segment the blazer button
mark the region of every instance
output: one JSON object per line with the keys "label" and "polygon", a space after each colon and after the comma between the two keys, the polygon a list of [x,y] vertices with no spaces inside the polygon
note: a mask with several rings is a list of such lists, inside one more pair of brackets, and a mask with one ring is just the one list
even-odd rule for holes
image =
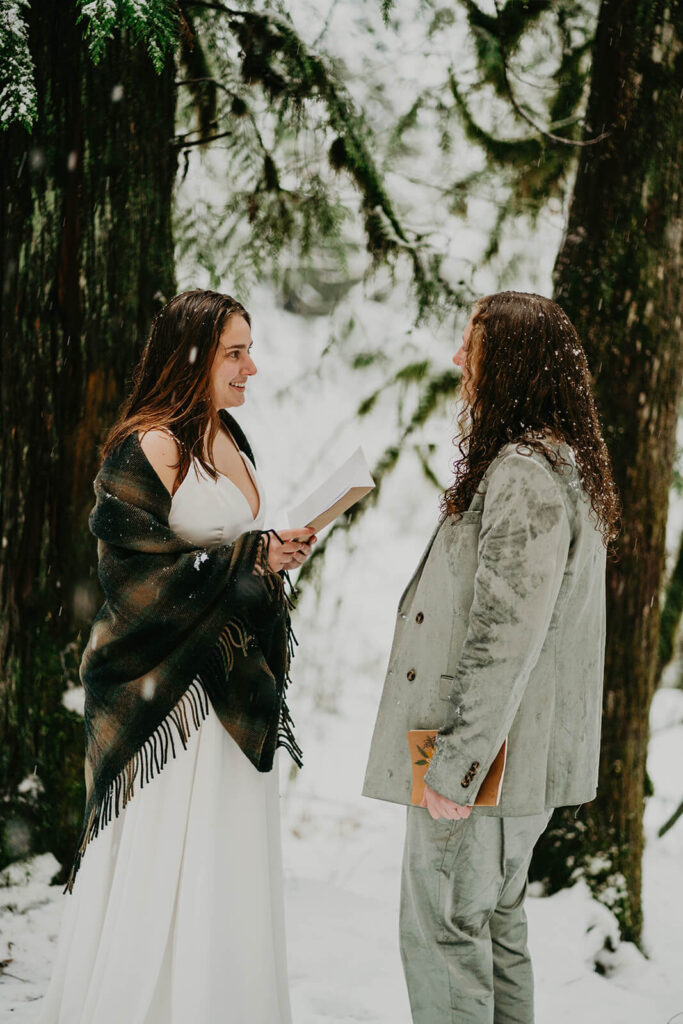
{"label": "blazer button", "polygon": [[416,623],[421,624],[424,620],[424,615],[422,612],[418,612],[415,618]]}
{"label": "blazer button", "polygon": [[478,761],[476,761],[472,763],[470,770],[474,772],[476,772],[480,766]]}
{"label": "blazer button", "polygon": [[407,673],[407,679],[412,682],[416,677],[416,670],[411,668]]}
{"label": "blazer button", "polygon": [[461,782],[461,787],[463,788],[467,788],[470,784],[471,780],[469,777],[465,777]]}

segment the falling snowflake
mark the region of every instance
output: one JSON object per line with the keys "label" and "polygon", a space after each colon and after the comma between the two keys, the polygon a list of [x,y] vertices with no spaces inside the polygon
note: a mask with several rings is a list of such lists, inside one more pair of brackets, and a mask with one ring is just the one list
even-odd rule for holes
{"label": "falling snowflake", "polygon": [[156,690],[156,681],[153,675],[148,675],[142,680],[141,693],[142,700],[148,701],[152,700]]}

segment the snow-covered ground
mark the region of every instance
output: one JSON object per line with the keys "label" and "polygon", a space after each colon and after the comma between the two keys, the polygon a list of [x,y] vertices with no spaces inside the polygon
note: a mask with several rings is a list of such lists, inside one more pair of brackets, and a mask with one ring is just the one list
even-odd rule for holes
{"label": "snow-covered ground", "polygon": [[[294,1024],[347,1024],[352,1021],[410,1024],[397,941],[399,875],[404,823],[404,809],[360,797],[366,759],[392,633],[396,602],[436,519],[439,494],[423,473],[415,452],[430,447],[430,465],[444,485],[448,479],[455,411],[444,409],[414,436],[374,506],[348,536],[332,537],[317,587],[309,584],[302,592],[294,623],[300,644],[293,666],[292,707],[306,765],[299,773],[282,757],[281,783],[289,958]],[[645,957],[632,946],[620,943],[611,913],[590,898],[584,883],[550,897],[529,898],[530,941],[537,983],[537,1024],[683,1024],[683,898],[681,881],[683,819],[661,840],[655,833],[683,796],[683,690],[660,689],[653,704],[649,769],[656,791],[646,810],[647,845],[644,862]],[[355,314],[364,331],[348,342],[360,348],[369,336],[390,354],[397,337],[446,366],[457,339],[433,336],[424,328],[409,335],[405,306],[371,301],[359,288],[349,295],[347,308],[329,318],[305,318],[281,311],[266,288],[255,291],[249,304],[254,316],[255,359],[259,368],[240,419],[253,441],[270,500],[272,526],[285,525],[284,512],[362,442],[372,464],[397,433],[396,403],[382,400],[367,419],[356,417],[357,404],[379,381],[348,370],[349,352],[332,349],[323,360],[320,355],[344,315]],[[48,982],[63,901],[60,887],[48,885],[57,863],[49,854],[9,868],[0,877],[0,1021],[34,1021],[38,1001]],[[538,284],[529,274],[518,282],[523,289]],[[671,515],[680,525],[680,500]],[[403,403],[415,400],[409,389]]]}
{"label": "snow-covered ground", "polygon": [[[287,758],[280,761],[289,958],[294,1024],[347,1024],[352,1021],[410,1024],[397,941],[398,894],[404,820],[402,808],[361,798],[362,779],[392,633],[396,602],[436,519],[439,494],[423,473],[416,452],[430,447],[430,465],[444,485],[447,481],[455,429],[453,410],[444,409],[414,436],[374,505],[349,535],[332,537],[318,585],[304,588],[294,622],[300,645],[295,658],[290,702],[304,753],[305,769],[291,772]],[[648,840],[644,861],[645,948],[649,957],[616,940],[616,924],[608,911],[591,899],[583,883],[550,897],[529,898],[530,942],[537,978],[537,1024],[683,1024],[683,898],[682,891],[683,819],[661,840],[655,833],[683,796],[683,690],[663,689],[654,697],[649,770],[656,789],[645,814]],[[270,498],[272,526],[285,525],[284,512],[362,442],[372,464],[397,433],[396,402],[381,400],[368,418],[357,418],[357,405],[378,380],[348,370],[349,351],[321,353],[344,315],[355,314],[364,331],[348,342],[360,348],[369,336],[390,355],[397,337],[446,367],[457,339],[432,336],[424,328],[409,335],[405,307],[351,293],[346,309],[328,318],[304,318],[281,311],[265,288],[251,296],[258,375],[250,381],[246,407],[238,414],[253,443]],[[48,854],[9,868],[0,877],[0,1021],[32,1022],[49,977],[63,900],[60,887],[48,884],[58,865]],[[529,274],[518,281],[522,289],[538,284]],[[409,388],[403,396],[407,405],[416,398]],[[680,524],[680,502],[672,514]]]}
{"label": "snow-covered ground", "polygon": [[[381,1024],[409,1024],[410,1018],[397,945],[398,888],[404,814],[402,809],[361,799],[354,791],[359,773],[351,770],[327,801],[322,790],[342,775],[341,760],[331,764],[345,742],[368,730],[361,706],[352,704],[343,713],[320,710],[317,717],[330,720],[317,738],[308,734],[307,782],[283,800],[289,959],[294,1024],[347,1024],[360,1021]],[[683,1020],[681,861],[683,854],[683,819],[662,840],[655,837],[656,828],[678,803],[683,772],[683,691],[663,690],[656,695],[652,710],[653,739],[648,766],[656,788],[646,814],[648,840],[644,863],[645,940],[647,959],[630,944],[618,944],[616,925],[609,911],[591,899],[584,883],[550,897],[533,896],[527,900],[531,950],[535,968],[538,1024],[668,1024]],[[58,864],[50,854],[8,867],[0,876],[0,1021],[34,1022],[40,997],[48,982],[63,901],[60,887],[48,884]],[[304,723],[303,734],[315,733],[313,722]]]}
{"label": "snow-covered ground", "polygon": [[[365,764],[393,629],[396,603],[436,519],[439,493],[423,474],[416,452],[429,449],[430,466],[443,484],[447,483],[455,428],[453,409],[443,409],[412,438],[378,499],[349,535],[332,537],[317,585],[303,588],[294,623],[298,639],[290,701],[306,766],[292,772],[288,758],[280,760],[289,960],[294,1024],[347,1024],[352,1021],[410,1024],[397,941],[399,875],[405,812],[400,808],[360,796]],[[253,443],[269,497],[271,525],[286,525],[284,512],[362,442],[372,465],[397,433],[396,395],[380,401],[367,419],[356,416],[357,405],[381,380],[381,367],[359,374],[349,369],[349,358],[370,340],[392,360],[399,343],[429,355],[435,365],[447,366],[457,338],[411,329],[404,304],[371,300],[359,285],[331,317],[306,318],[281,311],[268,289],[257,289],[250,298],[258,375],[250,381],[247,403],[238,415]],[[653,705],[653,735],[649,764],[656,791],[645,816],[649,839],[644,862],[645,937],[648,960],[630,945],[617,945],[615,922],[607,910],[591,900],[583,883],[547,899],[536,895],[528,901],[531,946],[537,981],[537,1024],[666,1024],[683,1012],[681,856],[683,852],[683,819],[660,841],[655,832],[683,796],[683,690],[660,690]],[[49,977],[63,900],[60,887],[48,885],[57,863],[48,855],[6,869],[0,883],[0,1021],[31,1022]],[[347,347],[324,350],[348,315],[361,326],[347,338]],[[521,288],[544,287],[529,273],[518,281]],[[416,400],[410,387],[403,395],[404,407]],[[70,692],[70,706],[78,708],[77,691]]]}

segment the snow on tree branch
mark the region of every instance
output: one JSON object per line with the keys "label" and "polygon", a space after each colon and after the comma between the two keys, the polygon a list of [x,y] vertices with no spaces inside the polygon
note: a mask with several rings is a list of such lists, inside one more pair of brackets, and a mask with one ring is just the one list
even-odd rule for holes
{"label": "snow on tree branch", "polygon": [[[85,21],[85,33],[92,62],[97,65],[102,58],[108,42],[116,31],[129,31],[132,42],[144,42],[156,72],[161,73],[168,53],[173,51],[177,40],[177,11],[171,0],[76,0],[80,9],[78,21]],[[33,60],[30,52],[25,11],[29,6],[29,0],[3,0],[0,10],[0,129],[5,129],[12,124],[19,124],[30,131],[35,123],[38,112]]]}
{"label": "snow on tree branch", "polygon": [[78,0],[81,11],[78,20],[88,20],[86,30],[92,62],[98,64],[106,50],[106,45],[116,28],[128,29],[135,40],[146,43],[149,55],[157,73],[162,71],[167,53],[173,50],[177,36],[177,14],[170,0]]}
{"label": "snow on tree branch", "polygon": [[28,6],[28,0],[6,0],[0,9],[0,66],[2,70],[2,77],[0,81],[0,128],[4,130],[11,124],[16,122],[30,130],[37,116],[37,101],[34,77],[34,64],[29,50],[27,25],[21,9]]}

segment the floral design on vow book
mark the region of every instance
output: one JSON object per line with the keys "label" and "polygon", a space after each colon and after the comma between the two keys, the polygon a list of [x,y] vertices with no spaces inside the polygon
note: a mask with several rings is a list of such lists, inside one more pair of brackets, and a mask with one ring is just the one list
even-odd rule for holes
{"label": "floral design on vow book", "polygon": [[431,764],[430,763],[436,748],[436,734],[427,736],[423,746],[417,746],[417,749],[421,756],[421,758],[413,762],[416,765],[422,766]]}

